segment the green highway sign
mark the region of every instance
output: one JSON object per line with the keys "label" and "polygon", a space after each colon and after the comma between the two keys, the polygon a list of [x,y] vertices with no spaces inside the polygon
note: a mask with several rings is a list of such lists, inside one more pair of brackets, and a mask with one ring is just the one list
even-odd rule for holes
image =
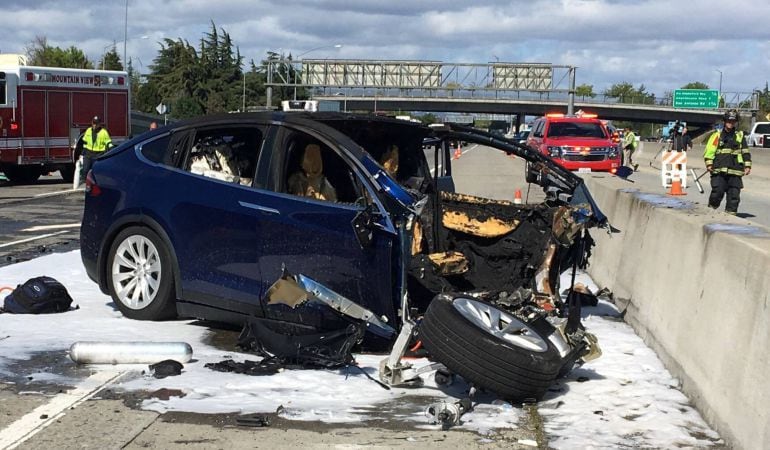
{"label": "green highway sign", "polygon": [[689,108],[712,109],[718,108],[719,104],[719,90],[679,89],[674,91],[673,102],[673,108]]}

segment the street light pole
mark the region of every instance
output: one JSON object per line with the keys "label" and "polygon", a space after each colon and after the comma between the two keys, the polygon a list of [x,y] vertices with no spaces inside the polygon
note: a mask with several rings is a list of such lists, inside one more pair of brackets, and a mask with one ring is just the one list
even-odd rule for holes
{"label": "street light pole", "polygon": [[721,70],[715,69],[718,73],[719,72],[720,77],[719,80],[719,93],[721,97],[722,91],[722,83],[723,73]]}
{"label": "street light pole", "polygon": [[[317,50],[328,48],[335,48],[339,49],[344,45],[340,44],[334,44],[332,45],[325,45],[310,49],[296,56],[295,59],[298,60],[303,56]],[[293,99],[296,100],[297,86],[296,87],[297,78],[295,75],[294,84],[294,90]]]}
{"label": "street light pole", "polygon": [[128,39],[127,32],[128,8],[128,0],[125,0],[125,10],[124,27],[124,31],[123,60],[124,68],[127,68],[127,43]]}

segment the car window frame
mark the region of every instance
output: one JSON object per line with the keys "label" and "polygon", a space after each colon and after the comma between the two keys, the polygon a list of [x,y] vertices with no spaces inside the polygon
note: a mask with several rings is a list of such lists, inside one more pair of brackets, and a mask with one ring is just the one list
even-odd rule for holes
{"label": "car window frame", "polygon": [[[361,165],[356,163],[347,153],[344,148],[336,144],[321,133],[295,124],[281,123],[272,125],[274,129],[270,149],[263,148],[262,155],[258,163],[257,173],[267,173],[268,178],[262,190],[284,197],[326,205],[332,205],[348,209],[352,207],[361,211],[367,208],[373,202],[380,211],[386,211],[379,198],[372,180],[362,169]],[[318,141],[335,153],[352,170],[360,187],[366,190],[367,195],[361,195],[357,198],[364,198],[368,200],[368,206],[352,202],[329,201],[299,196],[286,192],[285,183],[289,180],[284,173],[287,155],[285,149],[279,148],[284,145],[288,132],[297,133],[303,133]],[[281,181],[283,185],[275,186],[276,177]],[[274,155],[280,155],[279,161],[275,160]]]}

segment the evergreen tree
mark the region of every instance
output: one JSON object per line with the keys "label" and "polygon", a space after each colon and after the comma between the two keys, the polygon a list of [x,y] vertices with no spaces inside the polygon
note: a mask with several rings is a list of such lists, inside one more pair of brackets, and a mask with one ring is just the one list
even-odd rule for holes
{"label": "evergreen tree", "polygon": [[59,67],[85,69],[94,69],[93,63],[88,59],[83,51],[73,46],[66,49],[55,47],[49,45],[45,36],[38,36],[26,47],[27,63],[32,66]]}

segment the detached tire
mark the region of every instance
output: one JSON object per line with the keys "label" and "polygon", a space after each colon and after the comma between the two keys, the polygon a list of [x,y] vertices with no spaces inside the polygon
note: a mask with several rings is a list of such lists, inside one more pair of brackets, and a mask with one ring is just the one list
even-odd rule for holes
{"label": "detached tire", "polygon": [[162,320],[176,317],[176,301],[170,254],[164,242],[150,229],[136,226],[123,229],[114,239],[108,254],[106,272],[109,291],[114,302],[123,315],[129,318],[139,320]]}
{"label": "detached tire", "polygon": [[490,304],[469,298],[439,295],[430,304],[419,327],[419,336],[432,359],[445,365],[451,372],[456,373],[477,386],[494,392],[506,400],[517,402],[533,399],[539,401],[556,378],[563,362],[557,350],[544,334],[510,314]]}

